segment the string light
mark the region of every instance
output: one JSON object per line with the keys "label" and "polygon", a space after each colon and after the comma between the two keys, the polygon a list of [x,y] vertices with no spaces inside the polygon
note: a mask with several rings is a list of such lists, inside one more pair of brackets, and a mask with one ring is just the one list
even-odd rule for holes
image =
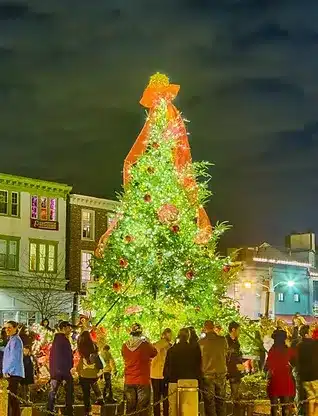
{"label": "string light", "polygon": [[286,265],[302,267],[311,267],[313,266],[309,263],[306,263],[295,261],[282,260],[263,258],[253,257],[253,261],[263,263],[270,263],[275,264]]}

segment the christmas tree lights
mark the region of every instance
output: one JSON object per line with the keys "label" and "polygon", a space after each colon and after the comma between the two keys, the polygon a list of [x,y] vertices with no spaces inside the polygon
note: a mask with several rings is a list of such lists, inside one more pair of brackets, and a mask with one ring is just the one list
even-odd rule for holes
{"label": "christmas tree lights", "polygon": [[231,267],[231,259],[216,255],[217,240],[228,227],[226,223],[214,224],[213,231],[203,206],[211,195],[208,187],[209,175],[207,171],[209,162],[193,163],[184,121],[172,102],[179,90],[179,86],[170,84],[166,76],[157,73],[151,80],[143,95],[141,102],[149,111],[145,126],[125,160],[124,169],[124,191],[120,197],[115,219],[105,234],[101,237],[92,266],[92,271],[97,281],[97,288],[89,295],[85,306],[95,311],[97,321],[108,310],[104,323],[108,329],[109,336],[118,339],[118,333],[126,334],[125,330],[134,321],[140,322],[148,335],[158,337],[162,329],[167,326],[177,329],[182,325],[201,325],[205,319],[214,319],[222,323],[238,317],[230,300],[225,297],[227,286],[232,282],[236,269]]}

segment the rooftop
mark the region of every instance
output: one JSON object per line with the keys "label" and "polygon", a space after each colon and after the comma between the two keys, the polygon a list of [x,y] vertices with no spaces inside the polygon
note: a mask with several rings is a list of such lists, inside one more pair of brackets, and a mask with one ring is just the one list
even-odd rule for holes
{"label": "rooftop", "polygon": [[55,196],[65,198],[72,191],[72,186],[67,185],[62,183],[31,178],[18,176],[9,174],[0,173],[0,188],[2,188],[17,191],[21,191],[38,194],[42,196]]}

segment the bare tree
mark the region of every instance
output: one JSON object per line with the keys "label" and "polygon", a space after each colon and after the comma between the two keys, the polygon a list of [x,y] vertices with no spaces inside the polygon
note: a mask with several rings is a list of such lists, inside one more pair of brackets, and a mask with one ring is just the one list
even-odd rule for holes
{"label": "bare tree", "polygon": [[5,284],[1,287],[6,287],[9,291],[11,296],[30,307],[35,312],[39,313],[42,320],[45,318],[50,319],[55,318],[61,314],[70,312],[72,293],[65,290],[67,282],[65,278],[65,261],[62,257],[57,263],[56,269],[54,273],[44,271],[26,272],[28,273],[18,272],[13,272],[9,275],[5,272],[0,273],[0,278]]}

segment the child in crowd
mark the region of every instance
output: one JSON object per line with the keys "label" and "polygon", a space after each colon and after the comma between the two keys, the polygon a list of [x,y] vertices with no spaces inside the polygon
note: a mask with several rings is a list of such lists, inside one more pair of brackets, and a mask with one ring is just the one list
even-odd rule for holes
{"label": "child in crowd", "polygon": [[26,401],[30,401],[30,395],[29,386],[33,384],[34,384],[34,362],[33,357],[31,353],[31,348],[28,344],[23,347],[23,361],[25,374],[25,378],[21,379],[22,396]]}
{"label": "child in crowd", "polygon": [[112,379],[111,381],[112,374],[117,375],[117,371],[115,362],[110,352],[110,347],[109,345],[105,345],[101,353],[101,356],[104,362],[104,371],[103,369],[105,385],[103,392],[104,401],[108,403],[114,403],[117,401],[113,399],[112,383]]}

